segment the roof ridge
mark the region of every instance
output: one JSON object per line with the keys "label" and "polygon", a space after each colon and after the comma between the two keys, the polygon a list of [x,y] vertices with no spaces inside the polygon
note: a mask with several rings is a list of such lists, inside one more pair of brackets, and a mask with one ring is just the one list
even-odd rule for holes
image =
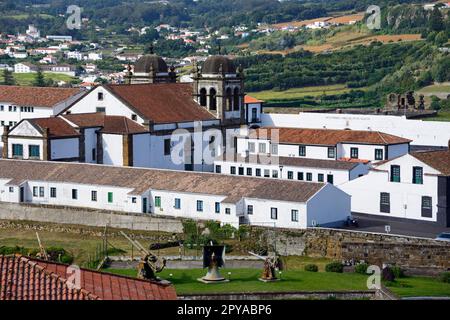
{"label": "roof ridge", "polygon": [[383,137],[383,135],[380,131],[376,131],[382,140],[385,144],[388,144],[387,140]]}

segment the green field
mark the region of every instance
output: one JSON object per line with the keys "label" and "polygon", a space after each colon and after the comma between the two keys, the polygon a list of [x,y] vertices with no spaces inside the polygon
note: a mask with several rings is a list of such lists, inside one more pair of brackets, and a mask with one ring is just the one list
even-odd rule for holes
{"label": "green field", "polygon": [[[367,276],[356,274],[316,273],[300,271],[286,271],[281,274],[282,281],[271,283],[264,283],[258,280],[261,274],[261,270],[255,269],[225,269],[221,270],[221,274],[232,281],[219,285],[209,285],[198,282],[197,279],[205,276],[206,270],[195,269],[191,270],[165,270],[159,276],[172,282],[175,286],[176,290],[179,295],[188,294],[213,293],[250,292],[284,292],[307,291],[334,291],[367,290],[366,284]],[[107,272],[136,277],[136,271],[132,269],[128,270],[108,269]]]}
{"label": "green field", "polygon": [[420,90],[419,89],[419,93],[429,94],[436,93],[445,93],[450,94],[450,84],[439,84],[437,85],[433,85],[425,87]]}
{"label": "green field", "polygon": [[439,111],[439,113],[436,117],[426,118],[423,120],[430,121],[450,121],[450,111],[446,111],[448,110],[444,111]]}
{"label": "green field", "polygon": [[[14,73],[13,75],[16,81],[17,85],[26,86],[31,86],[37,74],[33,73],[20,73],[18,74]],[[68,83],[72,82],[75,78],[69,76],[64,74],[55,74],[45,73],[44,75],[45,79],[51,79],[56,82],[61,81],[67,82]],[[0,82],[2,82],[3,78],[2,74],[0,74]]]}
{"label": "green field", "polygon": [[[367,290],[367,276],[354,273],[331,273],[321,272],[317,273],[295,270],[287,271],[283,271],[280,277],[282,281],[271,283],[264,283],[258,280],[262,270],[248,269],[225,269],[221,270],[221,274],[226,278],[231,280],[230,282],[218,285],[209,285],[198,282],[197,279],[203,277],[207,271],[194,268],[193,270],[164,270],[159,276],[172,282],[176,289],[178,295],[192,294],[232,293],[239,292],[249,293],[252,292],[291,292],[314,291],[352,291]],[[450,296],[450,284],[441,282],[437,279],[424,277],[409,277],[398,279],[394,284],[389,287],[394,293],[401,297],[411,297],[418,296],[439,297]],[[132,269],[107,269],[106,272],[136,277],[136,270]]]}
{"label": "green field", "polygon": [[[19,14],[17,15],[4,16],[4,18],[7,18],[19,20],[23,20],[31,17],[27,14]],[[38,14],[39,17],[43,19],[50,19],[54,18],[54,16],[46,14]]]}
{"label": "green field", "polygon": [[345,85],[331,85],[329,86],[315,86],[311,87],[295,88],[284,91],[280,91],[270,90],[258,92],[248,93],[254,97],[265,101],[276,100],[290,100],[302,98],[307,97],[319,97],[323,95],[334,95],[346,93],[352,91]]}

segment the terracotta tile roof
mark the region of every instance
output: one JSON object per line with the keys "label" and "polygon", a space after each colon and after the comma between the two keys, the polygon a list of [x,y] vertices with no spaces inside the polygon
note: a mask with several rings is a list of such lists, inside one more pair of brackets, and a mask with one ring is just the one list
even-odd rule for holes
{"label": "terracotta tile roof", "polygon": [[375,131],[338,130],[322,129],[285,128],[266,127],[256,130],[256,133],[258,137],[270,139],[273,130],[278,130],[279,134],[279,142],[282,143],[294,144],[317,145],[334,146],[340,143],[355,143],[362,144],[385,145],[395,144],[410,143],[411,140],[388,134]]}
{"label": "terracotta tile roof", "polygon": [[63,119],[50,117],[52,118],[47,118],[27,119],[23,121],[28,121],[36,127],[43,133],[47,129],[49,129],[49,137],[65,137],[78,136],[81,134],[77,131],[65,121]]}
{"label": "terracotta tile roof", "polygon": [[145,127],[130,119],[123,116],[109,116],[102,113],[88,113],[84,114],[74,114],[62,115],[61,117],[67,120],[75,125],[79,128],[85,128],[102,127],[101,131],[102,133],[121,134],[126,134],[143,133],[149,131]]}
{"label": "terracotta tile roof", "polygon": [[71,163],[7,160],[0,160],[0,179],[10,179],[9,184],[16,185],[28,180],[33,180],[57,182],[64,182],[78,184],[114,186],[131,189],[130,194],[140,195],[149,190],[158,190],[215,195],[227,197],[233,196],[241,198],[245,197],[285,201],[302,203],[307,201],[322,188],[326,185],[322,183],[312,183],[282,180],[244,177],[180,171],[174,171],[125,167],[117,167],[98,165]]}
{"label": "terracotta tile roof", "polygon": [[200,107],[193,99],[192,94],[192,85],[183,83],[171,83],[169,84],[146,84],[124,85],[106,85],[105,87],[133,109],[142,117],[155,123],[166,123],[181,122],[198,121],[215,120],[216,118],[204,108]]}
{"label": "terracotta tile roof", "polygon": [[18,106],[23,106],[44,107],[51,108],[58,104],[63,102],[74,96],[83,92],[82,90],[74,88],[63,88],[41,87],[15,86],[0,86],[0,102],[7,103],[11,103]]}
{"label": "terracotta tile roof", "polygon": [[411,155],[420,161],[426,164],[440,172],[441,174],[446,176],[450,176],[450,151],[431,151],[429,152],[420,152],[412,153]]}
{"label": "terracotta tile roof", "polygon": [[245,104],[255,104],[262,103],[265,101],[259,100],[257,99],[248,95],[246,95],[244,100]]}
{"label": "terracotta tile roof", "polygon": [[173,286],[159,283],[82,269],[80,271],[80,288],[74,288],[67,279],[72,273],[67,270],[69,266],[51,262],[37,260],[20,256],[0,256],[0,300],[124,300],[173,300],[177,298]]}
{"label": "terracotta tile roof", "polygon": [[[316,159],[293,157],[278,157],[270,156],[271,162],[279,165],[288,166],[298,167],[315,168],[327,169],[344,170],[351,170],[356,167],[359,163],[343,161],[329,160]],[[264,159],[257,156],[241,157],[238,155],[232,155],[231,157],[225,156],[223,158],[224,161],[230,162],[261,164],[265,164]]]}

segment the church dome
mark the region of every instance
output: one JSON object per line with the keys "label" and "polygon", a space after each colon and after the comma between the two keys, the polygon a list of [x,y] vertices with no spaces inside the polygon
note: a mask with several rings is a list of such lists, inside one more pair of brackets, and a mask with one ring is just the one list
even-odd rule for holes
{"label": "church dome", "polygon": [[142,57],[136,62],[134,72],[137,73],[150,73],[150,70],[153,66],[153,70],[158,73],[167,73],[168,71],[168,67],[165,61],[160,57],[154,54],[150,54]]}
{"label": "church dome", "polygon": [[232,60],[224,56],[211,56],[204,62],[202,70],[203,75],[204,74],[220,74],[221,72],[221,67],[223,73],[236,73],[236,68]]}

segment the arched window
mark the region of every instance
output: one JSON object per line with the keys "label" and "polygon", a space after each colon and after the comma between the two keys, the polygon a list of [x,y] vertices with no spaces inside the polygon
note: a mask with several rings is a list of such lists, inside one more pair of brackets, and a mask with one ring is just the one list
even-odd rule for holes
{"label": "arched window", "polygon": [[200,91],[200,105],[204,107],[208,106],[207,105],[207,90],[204,88],[203,87]]}
{"label": "arched window", "polygon": [[210,91],[210,95],[209,99],[210,99],[209,105],[209,109],[212,110],[217,110],[217,103],[216,90],[213,88],[211,88]]}
{"label": "arched window", "polygon": [[239,88],[235,88],[234,91],[234,109],[235,111],[239,111],[240,109],[240,92]]}
{"label": "arched window", "polygon": [[231,88],[227,88],[226,91],[226,111],[232,111],[232,102],[233,104],[232,90]]}

